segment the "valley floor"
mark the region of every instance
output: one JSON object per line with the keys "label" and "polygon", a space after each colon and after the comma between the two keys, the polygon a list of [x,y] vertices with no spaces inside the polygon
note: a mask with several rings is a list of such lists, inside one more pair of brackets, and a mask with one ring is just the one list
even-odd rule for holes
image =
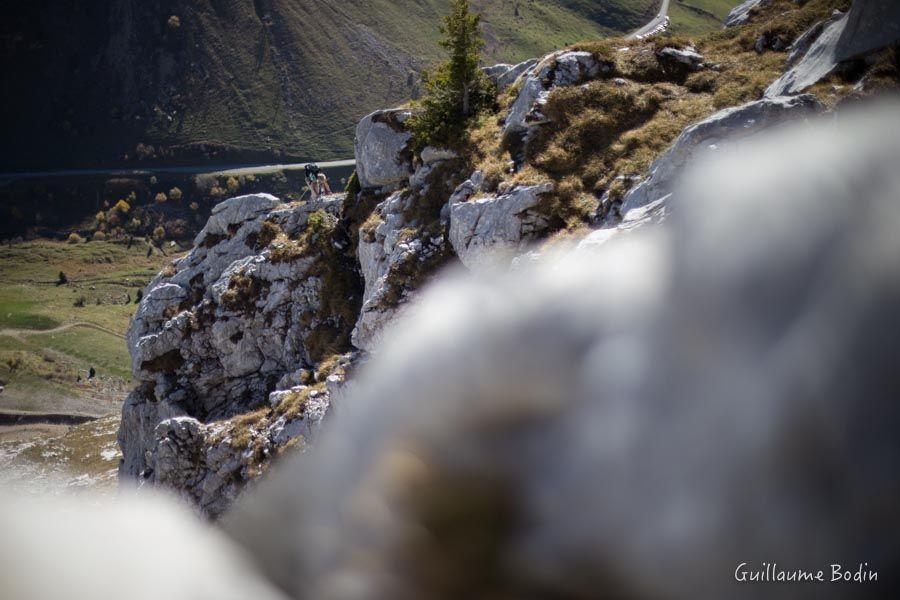
{"label": "valley floor", "polygon": [[[137,294],[173,255],[163,256],[140,241],[130,245],[107,241],[75,244],[45,241],[33,241],[0,247],[0,387],[0,411],[12,411],[99,416],[117,412],[130,384],[130,360],[124,340],[125,331],[136,308]],[[65,274],[67,282],[59,285],[60,272]],[[95,369],[96,377],[89,378],[90,368]]]}
{"label": "valley floor", "polygon": [[[87,488],[113,489],[120,455],[116,441],[121,405],[131,383],[130,359],[123,337],[136,307],[137,294],[174,255],[163,256],[143,243],[94,242],[74,244],[46,241],[33,241],[0,247],[0,441],[0,489],[6,492],[41,491],[59,492]],[[58,285],[60,272],[66,275],[67,283]],[[91,368],[95,369],[96,377],[88,377]]]}
{"label": "valley floor", "polygon": [[36,424],[0,426],[0,489],[7,493],[46,493],[57,494],[89,489],[102,494],[108,493],[115,489],[118,464],[121,455],[116,442],[116,434],[120,416],[116,413],[99,419],[78,425]]}

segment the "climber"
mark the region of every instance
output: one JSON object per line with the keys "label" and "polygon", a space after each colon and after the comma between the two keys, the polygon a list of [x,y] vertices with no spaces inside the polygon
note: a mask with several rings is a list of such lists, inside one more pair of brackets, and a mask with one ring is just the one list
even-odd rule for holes
{"label": "climber", "polygon": [[326,193],[331,195],[331,192],[327,177],[315,163],[310,163],[305,166],[306,182],[310,189],[313,200]]}

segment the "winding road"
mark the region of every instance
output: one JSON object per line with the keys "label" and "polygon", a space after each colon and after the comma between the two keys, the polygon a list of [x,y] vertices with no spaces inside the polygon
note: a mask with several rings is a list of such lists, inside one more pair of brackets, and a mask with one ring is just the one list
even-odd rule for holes
{"label": "winding road", "polygon": [[661,0],[660,8],[656,16],[649,22],[640,28],[634,31],[627,36],[626,39],[635,39],[655,32],[655,30],[661,27],[665,28],[667,25],[667,19],[670,0]]}
{"label": "winding road", "polygon": [[[259,165],[247,164],[225,165],[212,166],[208,165],[151,167],[127,169],[69,169],[44,171],[0,173],[0,185],[20,179],[102,175],[118,177],[153,174],[215,174],[221,176],[234,176],[250,174],[264,174],[279,171],[303,169],[308,163],[290,163],[286,164],[265,164]],[[318,166],[324,169],[354,166],[356,161],[352,159],[318,162]]]}

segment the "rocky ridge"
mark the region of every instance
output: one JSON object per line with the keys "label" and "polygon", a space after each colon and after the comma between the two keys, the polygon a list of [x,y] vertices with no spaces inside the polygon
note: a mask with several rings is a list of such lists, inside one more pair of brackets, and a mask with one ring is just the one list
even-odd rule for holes
{"label": "rocky ridge", "polygon": [[[340,397],[356,364],[391,338],[391,325],[442,267],[457,264],[474,270],[536,252],[532,245],[554,235],[580,239],[582,249],[664,220],[680,203],[673,194],[684,168],[703,154],[722,151],[773,127],[806,118],[827,108],[815,95],[770,94],[715,111],[704,94],[723,68],[694,45],[662,41],[655,45],[641,42],[614,48],[564,50],[517,66],[499,65],[486,70],[505,91],[496,121],[487,123],[496,151],[463,145],[453,149],[426,148],[416,155],[407,125],[410,109],[391,109],[374,112],[359,123],[355,141],[358,187],[312,204],[285,204],[267,194],[232,198],[217,206],[191,251],[150,283],[128,335],[137,387],[126,402],[119,437],[124,457],[119,476],[175,488],[212,516],[220,515],[245,485],[259,475],[281,451],[310,443]],[[573,196],[571,179],[540,171],[547,133],[571,127],[556,105],[557,95],[569,93],[600,99],[611,116],[622,102],[645,102],[623,111],[626,119],[685,103],[699,115],[655,152],[645,171],[608,177],[602,186]],[[801,65],[828,28],[806,30],[794,44],[793,64]],[[636,120],[612,131],[624,137],[637,135],[647,121]],[[749,10],[744,21],[750,25],[772,15]],[[559,216],[575,206],[581,211],[570,224]]]}

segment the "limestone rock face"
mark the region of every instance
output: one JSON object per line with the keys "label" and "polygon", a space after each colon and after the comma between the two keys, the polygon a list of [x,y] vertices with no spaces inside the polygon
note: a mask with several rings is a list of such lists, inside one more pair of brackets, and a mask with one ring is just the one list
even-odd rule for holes
{"label": "limestone rock face", "polygon": [[356,170],[362,188],[379,188],[401,184],[406,181],[413,172],[412,161],[412,154],[409,144],[412,134],[405,129],[403,125],[412,114],[408,109],[387,109],[373,112],[358,123],[356,131],[355,144]]}
{"label": "limestone rock face", "polygon": [[[832,72],[837,66],[839,62],[836,55],[837,45],[842,36],[847,24],[848,13],[823,27],[815,41],[808,44],[808,49],[799,60],[794,56],[796,63],[778,79],[767,88],[765,94],[768,98],[801,92]],[[808,41],[803,39],[804,45]]]}
{"label": "limestone rock face", "polygon": [[545,121],[541,109],[553,88],[577,85],[596,78],[610,70],[611,66],[600,62],[591,53],[582,51],[566,51],[553,53],[543,58],[537,65],[526,70],[520,91],[507,116],[503,131],[504,135],[519,134],[526,134],[530,128]]}
{"label": "limestone rock face", "polygon": [[884,47],[897,42],[900,38],[900,4],[894,0],[865,0],[860,2],[855,1],[850,9],[848,21],[837,47],[836,56],[839,61],[844,61]]}
{"label": "limestone rock face", "polygon": [[450,243],[465,267],[474,268],[486,263],[510,259],[523,250],[528,242],[547,228],[547,219],[534,209],[539,204],[541,194],[552,191],[553,183],[515,187],[505,192],[471,200],[467,200],[476,190],[471,180],[461,184],[450,201]]}
{"label": "limestone rock face", "polygon": [[771,97],[802,92],[834,71],[842,61],[858,57],[897,42],[900,38],[900,3],[890,0],[875,0],[863,2],[854,2],[847,14],[838,13],[822,24],[818,24],[803,34],[794,44],[794,49],[789,58],[790,69],[768,87],[765,95]]}
{"label": "limestone rock face", "polygon": [[637,231],[647,226],[662,223],[668,217],[669,209],[667,201],[668,195],[660,199],[639,207],[632,208],[624,214],[619,222],[593,231],[580,240],[575,249],[574,254],[584,253],[595,250],[599,246],[630,232]]}
{"label": "limestone rock face", "polygon": [[[375,208],[381,222],[370,235],[361,234],[358,249],[358,256],[365,287],[362,309],[351,337],[353,345],[362,350],[373,350],[385,326],[398,316],[409,290],[401,272],[412,270],[415,264],[426,262],[444,252],[446,243],[443,234],[423,238],[411,235],[406,230],[410,224],[404,214],[418,195],[407,190],[394,193]],[[425,176],[420,176],[423,185]]]}
{"label": "limestone rock face", "polygon": [[674,62],[686,66],[689,70],[694,71],[700,70],[704,67],[703,58],[693,47],[689,46],[682,49],[671,47],[665,47],[657,52],[657,56],[660,60]]}
{"label": "limestone rock face", "polygon": [[741,25],[747,22],[751,10],[766,0],[745,0],[745,1],[732,9],[728,14],[724,22],[726,28]]}
{"label": "limestone rock face", "polygon": [[[156,277],[147,288],[126,336],[137,386],[124,403],[119,439],[124,458],[119,475],[162,484],[183,492],[212,515],[223,509],[238,490],[241,480],[227,477],[248,461],[217,459],[222,450],[209,454],[210,423],[230,418],[264,404],[281,379],[303,367],[313,367],[309,347],[311,334],[318,328],[328,326],[320,316],[321,279],[309,270],[318,260],[315,252],[282,258],[277,252],[289,242],[261,240],[265,227],[279,229],[288,241],[304,233],[311,213],[338,214],[342,198],[330,197],[303,205],[285,206],[277,198],[264,194],[230,198],[215,207],[207,224],[195,239],[195,248]],[[225,481],[235,483],[228,494],[220,493]]]}
{"label": "limestone rock face", "polygon": [[718,146],[755,135],[772,127],[813,114],[822,107],[811,94],[792,97],[765,98],[736,107],[725,109],[685,129],[669,149],[652,164],[647,178],[629,191],[622,200],[622,213],[667,197],[671,194],[677,182],[677,178],[685,166],[694,156],[702,151],[715,150]]}
{"label": "limestone rock face", "polygon": [[538,59],[530,59],[514,65],[503,63],[484,68],[483,70],[488,77],[496,84],[498,93],[501,93],[514,83],[521,75],[533,67],[538,63]]}
{"label": "limestone rock face", "polygon": [[836,10],[831,18],[815,23],[803,33],[790,45],[788,58],[786,64],[787,67],[791,67],[806,55],[812,45],[819,37],[826,27],[839,20],[844,14]]}

